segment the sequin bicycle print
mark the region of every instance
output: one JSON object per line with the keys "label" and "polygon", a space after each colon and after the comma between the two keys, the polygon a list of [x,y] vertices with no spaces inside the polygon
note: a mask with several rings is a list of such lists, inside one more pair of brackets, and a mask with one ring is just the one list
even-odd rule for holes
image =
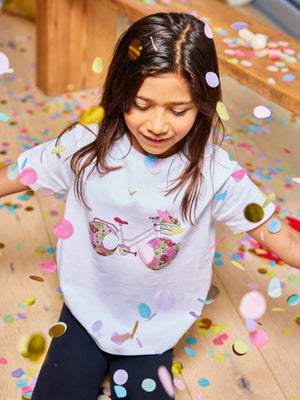
{"label": "sequin bicycle print", "polygon": [[[102,256],[108,256],[113,255],[116,251],[123,256],[131,254],[136,257],[138,254],[142,262],[149,268],[155,270],[161,269],[169,265],[174,260],[178,253],[180,244],[173,241],[170,237],[182,233],[183,229],[178,219],[170,216],[167,211],[158,210],[158,216],[148,218],[153,222],[151,227],[143,231],[131,238],[126,238],[123,231],[125,225],[129,223],[115,216],[114,221],[118,226],[113,223],[95,217],[89,224],[89,232],[92,245],[95,251]],[[149,237],[151,239],[145,242]]]}

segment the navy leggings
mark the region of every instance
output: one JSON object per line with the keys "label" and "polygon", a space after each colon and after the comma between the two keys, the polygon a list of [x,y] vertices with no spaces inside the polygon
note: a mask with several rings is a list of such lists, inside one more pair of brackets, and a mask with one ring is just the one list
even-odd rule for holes
{"label": "navy leggings", "polygon": [[67,330],[62,336],[52,339],[46,358],[42,367],[31,400],[96,400],[104,377],[108,371],[110,375],[111,399],[116,400],[122,398],[128,400],[169,400],[174,398],[167,393],[158,376],[157,370],[161,366],[165,366],[173,379],[171,370],[173,357],[173,349],[161,354],[154,355],[124,356],[112,355],[101,351],[89,334],[71,313],[64,304],[59,321],[67,323]]}

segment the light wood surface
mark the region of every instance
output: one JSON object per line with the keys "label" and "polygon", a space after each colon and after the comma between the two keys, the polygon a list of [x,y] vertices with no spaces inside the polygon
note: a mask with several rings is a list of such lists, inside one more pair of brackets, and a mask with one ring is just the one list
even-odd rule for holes
{"label": "light wood surface", "polygon": [[[295,271],[286,265],[270,267],[267,260],[246,253],[249,258],[237,260],[246,268],[243,272],[232,265],[232,256],[237,254],[244,236],[235,236],[222,226],[218,226],[217,240],[226,237],[216,248],[220,260],[224,262],[223,266],[214,266],[213,284],[218,288],[219,294],[213,303],[205,307],[202,317],[209,318],[216,329],[225,323],[221,332],[207,331],[205,336],[200,335],[199,327],[196,322],[178,344],[175,351],[175,360],[181,362],[183,367],[182,373],[176,376],[176,400],[217,400],[221,399],[240,400],[300,400],[299,364],[300,344],[300,326],[293,320],[300,312],[299,305],[289,306],[286,299],[293,294],[299,294],[299,271]],[[64,200],[54,197],[32,196],[26,200],[14,195],[0,200],[0,286],[1,290],[0,313],[0,360],[6,360],[8,364],[0,363],[0,399],[21,399],[21,389],[16,386],[18,379],[23,379],[30,385],[37,374],[43,359],[34,363],[22,357],[18,348],[19,341],[24,335],[41,333],[49,343],[48,328],[57,321],[62,304],[58,290],[59,284],[56,273],[46,274],[44,282],[37,282],[26,277],[30,275],[43,275],[38,263],[55,261],[55,255],[50,252],[57,246],[53,228],[63,216]],[[285,180],[300,176],[299,154],[300,146],[299,142],[300,120],[287,111],[224,75],[222,79],[224,101],[230,113],[230,120],[225,122],[232,141],[223,145],[241,164],[245,166],[267,193],[275,192],[277,196],[276,204],[280,210],[280,215],[291,214],[299,219],[299,185]],[[35,27],[33,23],[16,17],[0,15],[1,37],[1,50],[8,56],[13,73],[0,76],[0,111],[10,116],[10,121],[0,123],[0,165],[15,160],[25,147],[56,135],[89,105],[94,105],[100,93],[94,90],[75,92],[54,98],[45,96],[35,85],[34,47],[35,43]],[[269,340],[265,347],[257,347],[251,343],[245,323],[238,310],[241,297],[249,291],[250,283],[254,283],[267,300],[267,311],[259,321]],[[280,298],[273,299],[268,296],[267,289],[270,278],[275,275],[286,285]],[[253,116],[253,107],[264,104],[272,109],[272,118],[267,120],[256,120]],[[232,345],[238,337],[248,340],[250,347],[247,355],[237,356],[232,350]],[[21,367],[26,374],[16,379],[11,373]],[[215,344],[214,340],[221,334],[226,334],[223,344]],[[35,298],[35,303],[30,306],[23,306],[25,298]],[[208,379],[210,384],[205,387],[198,384],[200,378]],[[11,324],[5,323],[3,318],[9,315],[15,319]],[[195,357],[188,356],[185,346],[195,351]],[[192,346],[185,340],[190,336],[198,342]],[[280,312],[272,311],[276,306],[286,310]],[[267,270],[265,274],[258,273],[259,268]]]}
{"label": "light wood surface", "polygon": [[[173,0],[169,2],[158,1],[154,4],[137,0],[37,0],[37,85],[47,94],[63,93],[69,90],[85,89],[95,87],[103,82],[116,40],[118,20],[118,15],[122,15],[133,21],[151,13],[175,11],[180,12],[192,12],[199,18],[208,22],[213,30],[221,71],[231,77],[300,116],[300,44],[297,39],[284,33],[279,33],[275,27],[256,20],[217,0],[190,0],[186,2],[177,2]],[[246,22],[250,31],[268,36],[268,42],[277,44],[276,49],[280,49],[285,56],[289,55],[289,59],[272,60],[268,54],[251,56],[252,49],[241,45],[233,48],[229,42],[238,37],[238,32],[230,27],[234,22]],[[98,55],[103,59],[104,70],[100,77],[91,70],[92,63]],[[266,69],[279,61],[284,62],[276,74]],[[288,82],[282,78],[287,74],[293,75],[295,79]],[[234,51],[230,55],[227,51]],[[272,49],[271,44],[267,50]]]}

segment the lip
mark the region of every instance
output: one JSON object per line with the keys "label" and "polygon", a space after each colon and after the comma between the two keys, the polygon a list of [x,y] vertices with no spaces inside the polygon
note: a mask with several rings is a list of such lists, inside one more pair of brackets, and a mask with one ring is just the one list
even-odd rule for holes
{"label": "lip", "polygon": [[144,136],[144,137],[146,140],[147,141],[152,144],[157,145],[158,145],[166,141],[167,139],[168,138],[161,139],[157,139],[151,138],[147,136]]}

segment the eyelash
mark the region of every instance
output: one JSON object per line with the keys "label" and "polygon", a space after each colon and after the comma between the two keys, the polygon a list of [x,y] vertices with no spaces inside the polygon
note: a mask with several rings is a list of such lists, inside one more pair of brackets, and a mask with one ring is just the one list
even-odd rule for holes
{"label": "eyelash", "polygon": [[[169,110],[176,116],[180,116],[184,115],[187,111],[187,110],[182,111],[178,112],[179,111]],[[137,105],[138,104],[134,103],[135,108],[141,111],[145,111],[149,109],[149,107],[145,106],[145,107]]]}

